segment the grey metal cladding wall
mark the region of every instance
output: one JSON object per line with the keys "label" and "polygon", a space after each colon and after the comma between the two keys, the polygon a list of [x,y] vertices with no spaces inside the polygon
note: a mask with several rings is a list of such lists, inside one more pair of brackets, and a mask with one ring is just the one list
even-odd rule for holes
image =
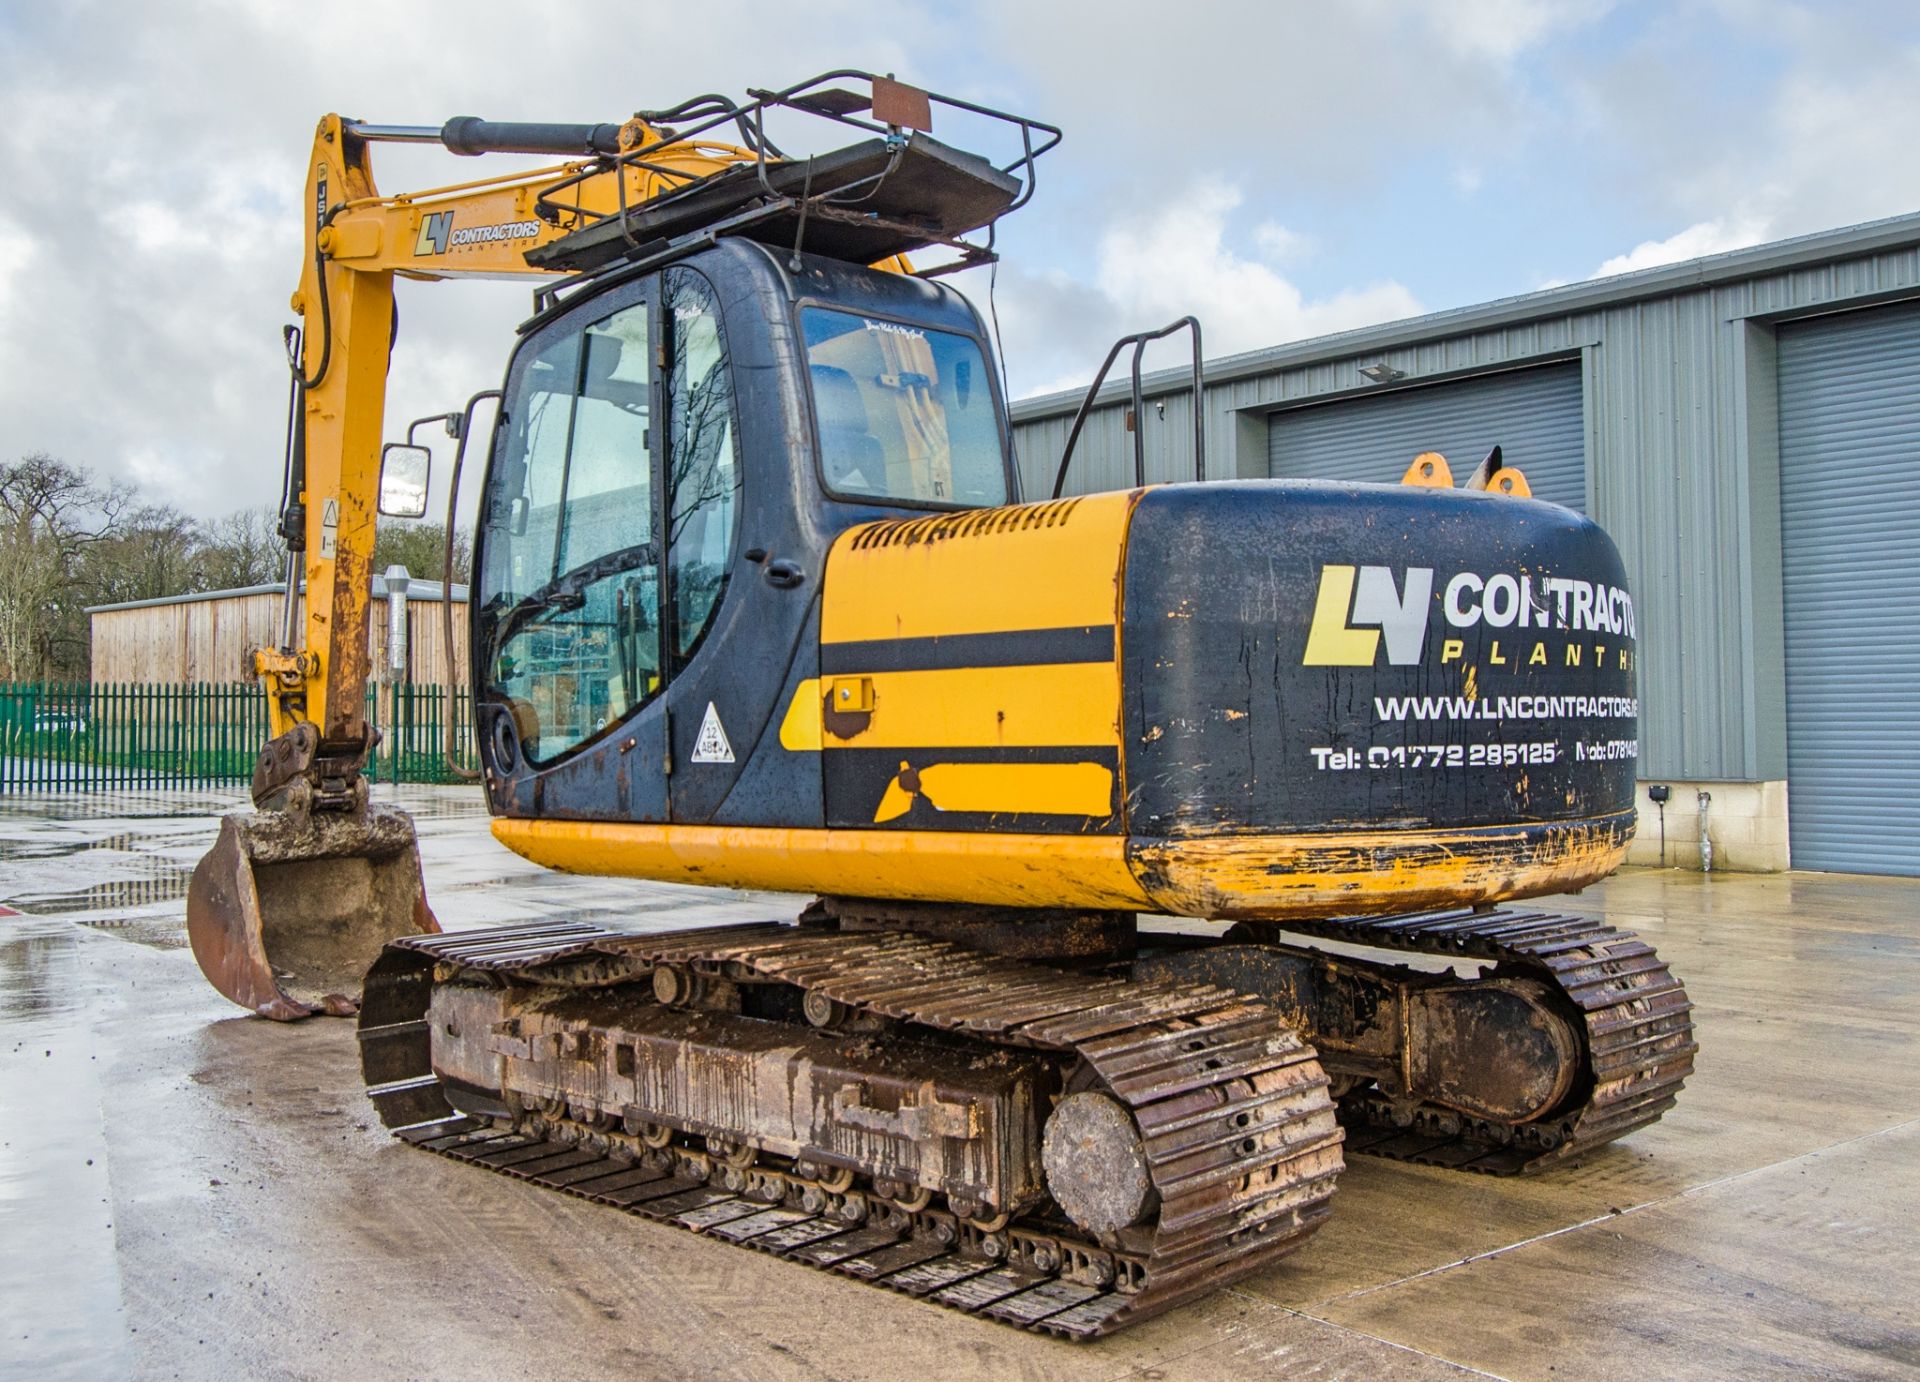
{"label": "grey metal cladding wall", "polygon": [[1916,631],[1916,592],[1920,590],[1920,501],[1914,485],[1914,460],[1920,453],[1920,308],[1909,306],[1848,313],[1781,327],[1779,334],[1780,474],[1786,642],[1789,815],[1792,864],[1809,869],[1920,875],[1920,635]]}
{"label": "grey metal cladding wall", "polygon": [[1581,370],[1577,363],[1507,371],[1414,388],[1400,388],[1327,404],[1279,411],[1270,418],[1269,468],[1274,477],[1398,482],[1416,453],[1435,450],[1447,458],[1457,483],[1463,484],[1493,445],[1501,445],[1505,462],[1522,469],[1535,496],[1582,512],[1586,510],[1585,434]]}
{"label": "grey metal cladding wall", "polygon": [[1704,291],[1616,307],[1598,315],[1587,360],[1591,514],[1605,527],[1621,551],[1636,605],[1639,646],[1641,772],[1653,778],[1744,779],[1756,776],[1751,728],[1751,574],[1744,537],[1744,489],[1731,383],[1743,369],[1723,303]]}
{"label": "grey metal cladding wall", "polygon": [[[1266,473],[1267,413],[1290,404],[1354,396],[1364,389],[1356,369],[1382,361],[1406,372],[1411,384],[1578,357],[1585,384],[1589,510],[1620,546],[1639,612],[1642,774],[1683,779],[1771,779],[1785,775],[1780,638],[1780,587],[1772,427],[1771,327],[1750,323],[1920,292],[1920,245],[1907,243],[1828,261],[1767,270],[1749,277],[1606,301],[1604,284],[1585,284],[1526,299],[1444,314],[1210,362],[1207,397],[1209,475],[1219,478]],[[1149,479],[1187,478],[1188,443],[1176,373],[1148,379]],[[1079,397],[1062,394],[1015,405],[1023,474],[1043,477],[1045,493]],[[1076,459],[1071,493],[1131,483],[1122,407],[1097,408],[1081,445],[1097,442],[1114,459],[1096,480]],[[1150,405],[1166,393],[1166,420]]]}
{"label": "grey metal cladding wall", "polygon": [[[1107,405],[1092,410],[1076,446],[1064,493],[1099,493],[1134,486],[1133,434],[1125,426],[1126,405]],[[1146,478],[1149,484],[1193,479],[1191,394],[1173,394],[1147,402],[1144,411],[1143,446]],[[1015,438],[1022,496],[1028,500],[1049,498],[1072,421],[1072,411],[1015,427]],[[1210,433],[1207,442],[1209,454],[1221,454],[1222,442]],[[1209,427],[1219,425],[1210,415]]]}

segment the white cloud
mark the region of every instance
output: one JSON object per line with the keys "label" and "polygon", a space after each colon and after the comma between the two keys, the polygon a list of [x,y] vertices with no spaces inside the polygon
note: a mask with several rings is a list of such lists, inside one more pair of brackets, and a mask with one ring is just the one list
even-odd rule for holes
{"label": "white cloud", "polygon": [[1625,253],[1608,258],[1597,267],[1589,277],[1602,278],[1725,252],[1758,244],[1768,238],[1769,226],[1765,220],[1753,217],[1732,217],[1696,223],[1662,240],[1644,241]]}
{"label": "white cloud", "polygon": [[1798,63],[1758,93],[1754,109],[1726,113],[1697,105],[1685,70],[1668,71],[1664,90],[1647,67],[1633,76],[1634,124],[1626,131],[1639,154],[1632,175],[1672,219],[1688,218],[1684,229],[1606,259],[1589,276],[1606,277],[1920,209],[1920,168],[1910,155],[1920,140],[1920,43],[1899,40],[1857,16],[1830,15],[1821,23],[1799,6],[1720,0],[1757,35],[1769,34],[1794,45]]}
{"label": "white cloud", "polygon": [[1565,68],[1568,99],[1581,116],[1569,144],[1596,197],[1628,210],[1642,223],[1686,226],[1686,247],[1730,248],[1746,233],[1775,238],[1803,234],[1920,209],[1920,167],[1910,152],[1920,141],[1920,19],[1909,0],[1855,0],[1847,5],[1811,6],[1772,0],[1713,0],[1710,4],[1674,8],[1605,59]]}
{"label": "white cloud", "polygon": [[133,201],[107,212],[103,218],[103,227],[116,236],[124,248],[138,254],[162,256],[205,251],[215,243],[216,227],[211,218],[187,213],[159,200],[147,198]]}
{"label": "white cloud", "polygon": [[25,230],[5,219],[0,219],[0,319],[4,319],[12,307],[15,284],[31,270],[34,241]]}
{"label": "white cloud", "polygon": [[[1910,42],[1849,60],[1843,70],[1812,70],[1793,73],[1776,90],[1763,132],[1766,147],[1741,150],[1727,161],[1741,160],[1782,233],[1793,234],[1920,209],[1920,169],[1912,155],[1920,139],[1920,43]],[[1740,170],[1736,164],[1724,170],[1729,179]]]}
{"label": "white cloud", "polygon": [[1608,0],[1471,0],[1467,3],[1420,5],[1418,9],[1441,42],[1458,54],[1506,63],[1560,31],[1581,27],[1599,19],[1612,7]]}
{"label": "white cloud", "polygon": [[[1585,42],[1606,0],[1352,0],[1322,7],[1217,0],[1176,25],[1150,0],[988,0],[966,9],[908,0],[882,29],[857,0],[814,0],[797,29],[773,0],[708,0],[700,28],[725,42],[669,46],[581,41],[606,15],[583,0],[553,0],[537,25],[514,0],[469,0],[456,30],[430,9],[341,0],[329,12],[339,32],[379,32],[379,44],[315,45],[305,11],[270,0],[92,1],[8,8],[0,91],[0,458],[38,449],[155,486],[155,496],[209,515],[276,494],[286,378],[278,343],[299,254],[301,169],[315,119],[327,109],[402,124],[470,112],[501,119],[607,119],[704,90],[736,91],[839,66],[867,66],[1059,123],[1068,139],[1043,165],[1038,198],[1001,227],[999,301],[1015,392],[1084,381],[1114,336],[1196,310],[1213,356],[1405,315],[1466,279],[1497,293],[1523,269],[1493,261],[1484,221],[1523,201],[1544,231],[1521,262],[1567,273],[1632,244],[1596,271],[1610,273],[1920,207],[1920,50],[1909,0],[1818,7],[1781,0],[1707,0],[1654,14],[1623,6],[1599,42]],[[390,432],[497,382],[528,300],[525,286],[405,284],[389,394]],[[389,192],[475,174],[479,165],[428,149],[382,147],[378,177]],[[1354,263],[1342,215],[1408,230],[1388,278]],[[965,289],[984,302],[986,273],[970,271]],[[1461,194],[1436,216],[1434,187]],[[564,70],[559,86],[520,77]]]}
{"label": "white cloud", "polygon": [[1069,130],[1061,156],[1127,182],[1136,196],[1170,168],[1233,175],[1252,167],[1273,178],[1308,177],[1320,187],[1366,188],[1383,168],[1468,146],[1487,156],[1525,136],[1533,98],[1511,69],[1526,48],[1586,21],[1600,6],[1555,0],[1475,0],[1436,5],[1429,0],[1343,0],[1338,4],[1276,5],[1270,0],[1213,0],[1173,19],[1157,0],[986,0],[980,7],[997,59],[1025,76]]}
{"label": "white cloud", "polygon": [[[1270,257],[1246,257],[1228,244],[1232,217],[1244,199],[1236,187],[1209,179],[1183,193],[1171,188],[1155,209],[1116,222],[1102,234],[1093,249],[1091,282],[1061,272],[1004,274],[1001,307],[1013,393],[1026,396],[1085,385],[1109,343],[1122,333],[1158,327],[1189,313],[1200,320],[1209,359],[1420,313],[1422,305],[1404,285],[1388,280],[1311,297],[1281,272]],[[1258,249],[1297,252],[1301,238],[1269,223],[1256,228],[1252,237]],[[1180,364],[1188,347],[1184,335],[1149,349],[1148,367]],[[975,272],[965,289],[979,299],[986,289]]]}
{"label": "white cloud", "polygon": [[[329,110],[395,123],[436,123],[460,112],[505,119],[609,120],[706,90],[735,90],[847,65],[913,73],[906,32],[943,53],[949,30],[924,0],[908,0],[896,32],[877,31],[853,0],[815,0],[803,30],[770,22],[766,0],[708,0],[700,23],[728,40],[703,46],[692,63],[684,46],[581,41],[606,15],[579,0],[556,0],[534,25],[511,0],[470,0],[455,31],[433,12],[374,0],[342,0],[328,12],[337,32],[379,33],[378,44],[313,43],[308,15],[270,0],[183,0],[167,5],[93,1],[8,10],[8,38],[0,47],[0,174],[11,207],[37,210],[0,224],[0,457],[45,450],[114,478],[138,481],[147,497],[211,516],[277,496],[287,382],[279,335],[300,265],[302,169],[317,118]],[[406,284],[399,289],[403,326],[388,385],[388,427],[460,404],[475,390],[497,383],[530,299],[527,286]],[[375,161],[382,190],[399,191],[480,175],[479,164],[432,150],[386,145]],[[520,81],[527,73],[564,71],[564,84]]]}
{"label": "white cloud", "polygon": [[1225,244],[1228,218],[1243,200],[1240,192],[1222,183],[1206,181],[1185,197],[1174,198],[1159,214],[1111,229],[1100,242],[1096,283],[1130,317],[1141,317],[1143,327],[1192,312],[1206,331],[1209,355],[1226,354],[1416,314],[1421,308],[1408,289],[1389,281],[1337,292],[1314,301],[1264,260],[1243,258]]}
{"label": "white cloud", "polygon": [[1266,259],[1275,263],[1296,262],[1310,256],[1314,247],[1312,237],[1274,222],[1265,222],[1255,228],[1254,241]]}

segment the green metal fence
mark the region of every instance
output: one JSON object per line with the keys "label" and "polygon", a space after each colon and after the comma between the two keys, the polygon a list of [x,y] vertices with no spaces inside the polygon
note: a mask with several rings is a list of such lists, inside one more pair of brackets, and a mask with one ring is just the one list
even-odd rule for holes
{"label": "green metal fence", "polygon": [[[0,793],[248,783],[258,749],[269,736],[265,693],[254,683],[138,684],[0,684]],[[447,782],[457,780],[447,769],[442,752],[446,697],[440,687],[396,684],[369,686],[366,715],[383,733],[368,770],[377,782]],[[471,755],[471,702],[462,695],[454,703],[457,752]]]}
{"label": "green metal fence", "polygon": [[[391,683],[369,688],[367,716],[383,733],[373,756],[371,770],[374,781],[420,783],[448,783],[460,780],[448,769],[443,746],[448,698],[442,686]],[[455,752],[463,767],[475,768],[471,697],[459,693],[452,698]]]}

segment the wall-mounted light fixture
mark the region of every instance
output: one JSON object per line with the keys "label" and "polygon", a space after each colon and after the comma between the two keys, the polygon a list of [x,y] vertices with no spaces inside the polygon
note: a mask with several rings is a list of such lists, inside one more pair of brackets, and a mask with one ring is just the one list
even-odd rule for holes
{"label": "wall-mounted light fixture", "polygon": [[1383,384],[1395,382],[1406,377],[1406,372],[1391,366],[1383,362],[1359,368],[1358,372],[1372,383]]}

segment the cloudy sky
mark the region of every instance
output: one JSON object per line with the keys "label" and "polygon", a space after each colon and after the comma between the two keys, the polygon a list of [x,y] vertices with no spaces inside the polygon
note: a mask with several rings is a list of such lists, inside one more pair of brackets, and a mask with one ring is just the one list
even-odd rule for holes
{"label": "cloudy sky", "polygon": [[[282,0],[0,0],[0,457],[47,451],[205,516],[276,497],[287,381],[278,338],[298,271],[302,172],[315,118],[329,110],[378,122],[436,124],[456,113],[502,119],[613,120],[699,92],[785,84],[833,66],[864,67],[1063,125],[1067,141],[1042,164],[1039,197],[1002,227],[997,302],[1017,396],[1084,382],[1113,335],[1195,311],[1215,356],[1920,208],[1920,9],[1908,0],[1850,3],[1713,0],[1663,5],[1584,0],[1161,1],[893,0],[882,11],[846,0],[703,0],[698,6],[341,0],[319,7]],[[529,292],[517,284],[401,284],[402,336],[390,380],[389,433],[497,382]],[[375,171],[387,192],[472,176],[473,162],[386,145]],[[956,280],[984,302],[984,272]]]}

